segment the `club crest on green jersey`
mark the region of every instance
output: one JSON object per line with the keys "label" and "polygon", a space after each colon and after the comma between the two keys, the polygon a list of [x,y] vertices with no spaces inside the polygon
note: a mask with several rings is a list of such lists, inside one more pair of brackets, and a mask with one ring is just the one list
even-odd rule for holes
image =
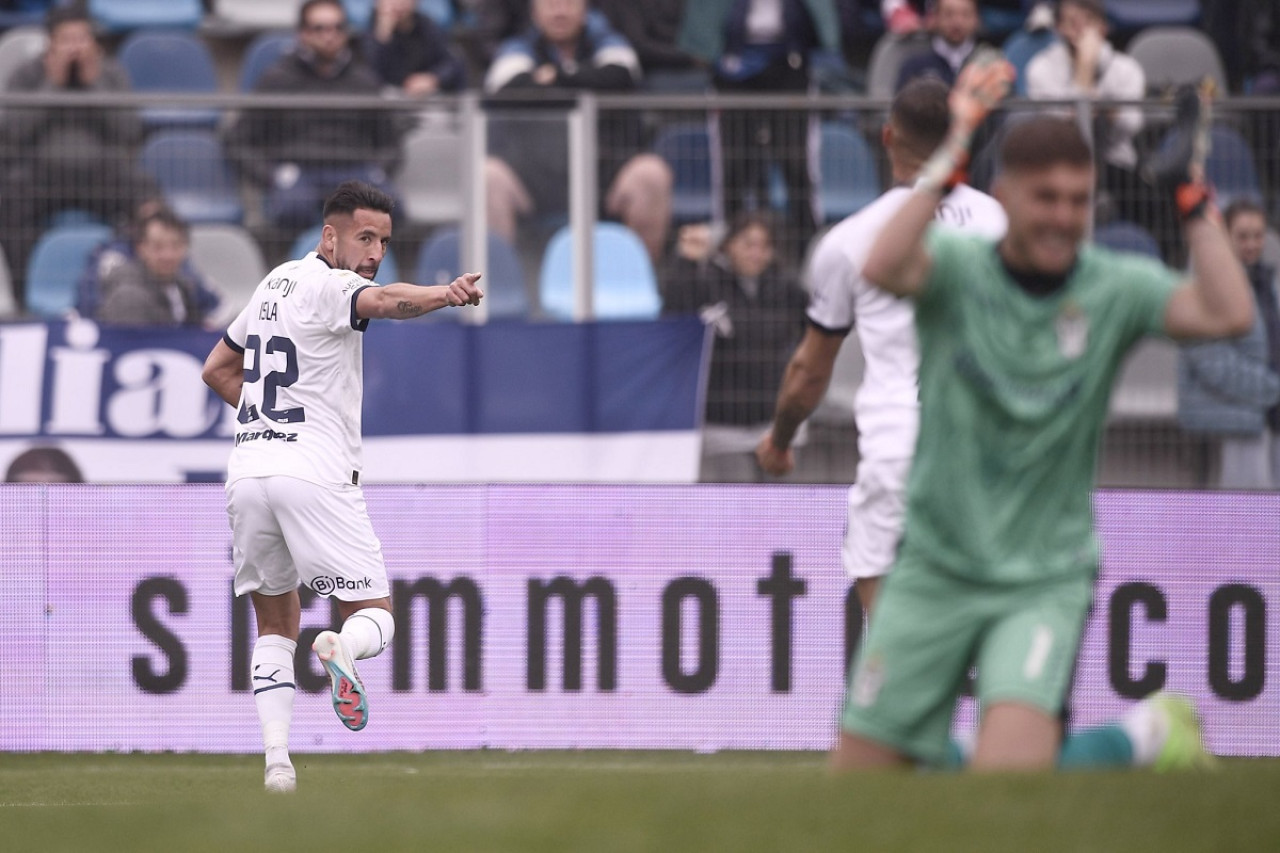
{"label": "club crest on green jersey", "polygon": [[1088,341],[1088,318],[1076,303],[1069,301],[1063,304],[1054,322],[1059,351],[1065,358],[1074,359],[1084,354]]}

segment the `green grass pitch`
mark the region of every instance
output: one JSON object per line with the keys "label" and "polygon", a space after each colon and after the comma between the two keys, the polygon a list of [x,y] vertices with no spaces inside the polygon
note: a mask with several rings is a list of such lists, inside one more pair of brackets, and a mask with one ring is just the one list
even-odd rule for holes
{"label": "green grass pitch", "polygon": [[263,794],[261,757],[169,754],[0,754],[0,849],[15,851],[358,851],[364,853],[395,851],[913,851],[1280,851],[1280,760],[1227,760],[1216,773],[1161,774],[1130,772],[977,776],[904,772],[831,778],[822,756],[813,753],[487,752],[295,756],[300,788],[293,796]]}

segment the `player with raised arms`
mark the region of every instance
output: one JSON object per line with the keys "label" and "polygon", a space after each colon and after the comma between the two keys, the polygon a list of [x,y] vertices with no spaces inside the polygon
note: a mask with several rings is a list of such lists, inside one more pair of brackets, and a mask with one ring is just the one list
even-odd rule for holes
{"label": "player with raised arms", "polygon": [[393,200],[375,187],[353,181],[340,185],[324,203],[322,232],[316,251],[272,269],[206,359],[202,378],[225,401],[238,409],[235,443],[228,466],[226,493],[232,536],[236,595],[251,594],[259,634],[252,653],[253,689],[266,755],[265,784],[268,791],[289,792],[296,788],[296,775],[287,747],[295,692],[294,661],[300,627],[300,584],[337,601],[342,630],[320,632],[312,647],[331,679],[333,708],[346,728],[359,732],[368,722],[370,708],[354,661],[378,655],[392,639],[394,629],[386,570],[379,540],[373,531],[360,485],[362,463],[363,335],[371,319],[409,319],[443,308],[478,304],[483,296],[476,273],[463,274],[447,285],[372,284],[391,237]]}
{"label": "player with raised arms", "polygon": [[[1014,69],[999,59],[970,64],[949,97],[949,135],[921,171],[913,191],[876,237],[862,273],[874,286],[914,301],[920,352],[920,428],[910,476],[903,538],[852,671],[832,766],[838,769],[883,767],[910,761],[944,765],[952,753],[948,735],[960,684],[974,664],[981,719],[970,766],[981,770],[1118,765],[1194,766],[1208,763],[1194,709],[1184,698],[1161,694],[1138,704],[1118,723],[1074,733],[1064,741],[1059,718],[1091,600],[1099,561],[1092,512],[1097,451],[1114,379],[1125,354],[1146,334],[1191,339],[1243,334],[1252,324],[1253,300],[1201,178],[1203,146],[1189,146],[1154,169],[1154,181],[1177,198],[1192,259],[1189,277],[1152,260],[1084,244],[1095,186],[1093,152],[1073,120],[1038,115],[1017,123],[1006,132],[993,193],[1008,213],[1008,232],[998,242],[931,227],[937,208],[965,162],[972,132],[1008,91]],[[1204,121],[1182,121],[1182,137],[1201,138]]]}

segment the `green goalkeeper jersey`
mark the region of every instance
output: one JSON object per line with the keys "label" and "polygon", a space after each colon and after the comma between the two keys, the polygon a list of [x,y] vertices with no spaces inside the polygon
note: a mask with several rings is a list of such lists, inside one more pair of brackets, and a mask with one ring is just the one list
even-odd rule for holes
{"label": "green goalkeeper jersey", "polygon": [[921,354],[920,383],[921,415],[917,449],[909,484],[904,550],[954,574],[980,582],[1015,583],[1097,569],[1097,546],[1093,531],[1092,497],[1097,451],[1115,375],[1127,351],[1144,335],[1163,332],[1165,306],[1177,283],[1173,272],[1144,257],[1084,245],[1064,286],[1048,296],[1033,296],[1014,283],[989,241],[932,228],[926,239],[933,266],[917,304],[916,321]]}

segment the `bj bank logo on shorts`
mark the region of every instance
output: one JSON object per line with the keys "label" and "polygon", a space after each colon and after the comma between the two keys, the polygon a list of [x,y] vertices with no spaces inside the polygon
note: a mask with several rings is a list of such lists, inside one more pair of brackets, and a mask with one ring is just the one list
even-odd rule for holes
{"label": "bj bank logo on shorts", "polygon": [[314,579],[311,583],[312,589],[318,594],[327,596],[336,592],[347,591],[366,591],[372,589],[372,581],[368,577],[354,580],[338,577],[321,576]]}

